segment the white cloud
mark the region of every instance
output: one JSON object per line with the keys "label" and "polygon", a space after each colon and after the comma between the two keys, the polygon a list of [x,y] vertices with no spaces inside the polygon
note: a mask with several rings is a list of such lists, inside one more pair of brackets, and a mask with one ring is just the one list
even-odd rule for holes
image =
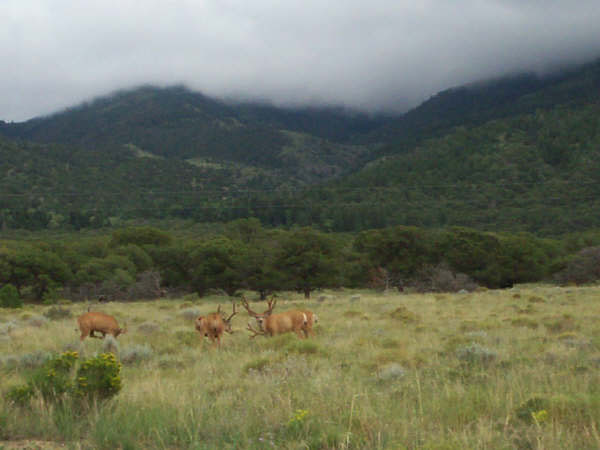
{"label": "white cloud", "polygon": [[522,0],[372,0],[290,1],[268,0],[140,1],[3,0],[0,5],[3,26],[0,30],[0,56],[4,64],[0,76],[0,120],[21,120],[60,109],[120,88],[149,83],[163,85],[182,83],[209,95],[269,99],[279,104],[332,103],[370,110],[385,109],[404,110],[443,88],[519,70],[545,71],[559,64],[581,62],[600,55],[600,10],[596,1]]}

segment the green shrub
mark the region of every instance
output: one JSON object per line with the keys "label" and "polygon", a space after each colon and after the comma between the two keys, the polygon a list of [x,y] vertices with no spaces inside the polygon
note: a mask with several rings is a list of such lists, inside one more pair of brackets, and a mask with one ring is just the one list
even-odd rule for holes
{"label": "green shrub", "polygon": [[296,340],[285,347],[286,351],[295,353],[304,354],[318,354],[321,350],[318,344],[314,342],[306,340]]}
{"label": "green shrub", "polygon": [[129,364],[140,362],[148,359],[153,355],[153,351],[151,347],[147,344],[143,344],[141,345],[134,345],[124,348],[120,353],[120,358],[124,363]]}
{"label": "green shrub", "polygon": [[24,405],[37,394],[41,395],[45,401],[54,403],[64,400],[105,400],[117,394],[120,390],[122,385],[120,375],[121,365],[111,353],[104,353],[84,361],[78,366],[79,356],[77,352],[65,352],[50,359],[40,368],[34,371],[25,385],[17,386],[10,389],[6,396],[8,401],[15,404]]}
{"label": "green shrub", "polygon": [[577,284],[591,283],[600,279],[600,247],[589,247],[581,250],[575,255],[569,258],[565,264],[565,267],[559,272],[554,274],[554,279],[558,284],[567,285],[572,283]]}
{"label": "green shrub", "polygon": [[1,324],[0,325],[0,335],[7,335],[11,333],[14,330],[18,328],[18,326],[16,322],[12,320],[9,321]]}
{"label": "green shrub", "polygon": [[194,331],[189,331],[179,330],[174,333],[176,341],[183,345],[192,347],[199,345],[202,341],[202,337],[198,332]]}
{"label": "green shrub", "polygon": [[494,351],[476,343],[471,344],[457,349],[456,354],[458,359],[462,362],[468,364],[476,364],[487,365],[495,361],[497,357],[497,353]]}
{"label": "green shrub", "polygon": [[45,317],[51,320],[58,320],[72,317],[71,311],[67,308],[63,308],[59,306],[53,306],[43,313]]}
{"label": "green shrub", "polygon": [[90,399],[104,400],[116,395],[121,390],[122,384],[120,375],[121,365],[117,360],[113,353],[103,353],[82,363],[77,372],[75,379],[75,392],[80,396]]}
{"label": "green shrub", "polygon": [[511,320],[511,325],[517,327],[526,327],[532,329],[537,329],[539,325],[537,321],[524,317],[520,317]]}
{"label": "green shrub", "polygon": [[10,404],[14,404],[18,406],[23,406],[27,405],[35,393],[31,385],[22,385],[20,386],[15,386],[9,389],[5,397]]}
{"label": "green shrub", "polygon": [[517,407],[515,411],[516,417],[526,423],[533,423],[535,420],[536,414],[538,414],[542,411],[547,411],[550,405],[549,400],[544,398],[538,397],[534,397],[529,399],[518,407]]}
{"label": "green shrub", "polygon": [[574,331],[579,328],[575,320],[571,315],[567,314],[563,314],[562,316],[554,317],[547,320],[544,325],[549,333],[561,333],[569,331]]}
{"label": "green shrub", "polygon": [[245,373],[255,372],[260,372],[266,369],[271,363],[269,358],[262,357],[255,360],[246,363],[243,369]]}
{"label": "green shrub", "polygon": [[23,303],[16,288],[11,284],[5,284],[0,290],[0,307],[11,308],[19,308],[23,306]]}
{"label": "green shrub", "polygon": [[389,313],[390,317],[403,323],[416,323],[420,321],[420,317],[419,316],[402,305],[398,307],[393,311]]}
{"label": "green shrub", "polygon": [[48,322],[47,318],[41,315],[34,315],[27,320],[27,325],[33,327],[37,327],[37,328],[45,326]]}
{"label": "green shrub", "polygon": [[78,359],[78,352],[65,352],[58,356],[52,358],[45,363],[43,367],[35,371],[29,383],[29,385],[39,392],[45,400],[54,400],[71,390],[72,384],[72,376],[73,368]]}
{"label": "green shrub", "polygon": [[47,289],[42,295],[42,300],[43,304],[48,305],[53,305],[57,303],[59,299],[59,294],[58,289],[55,283],[50,283],[49,281]]}

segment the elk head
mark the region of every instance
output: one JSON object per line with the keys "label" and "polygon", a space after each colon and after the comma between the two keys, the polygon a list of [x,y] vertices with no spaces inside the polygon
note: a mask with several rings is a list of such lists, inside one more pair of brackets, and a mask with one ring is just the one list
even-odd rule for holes
{"label": "elk head", "polygon": [[232,308],[232,314],[228,317],[221,311],[221,307],[219,304],[217,311],[217,313],[221,315],[222,318],[226,328],[223,330],[229,333],[232,334],[233,332],[231,324],[231,319],[237,314],[235,301],[234,303],[233,301]]}
{"label": "elk head", "polygon": [[249,305],[245,297],[242,297],[242,303],[246,310],[248,311],[249,315],[255,318],[258,325],[259,325],[260,329],[264,331],[264,325],[265,321],[272,313],[273,309],[276,305],[276,301],[273,297],[267,301],[268,309],[261,313],[257,313],[250,309]]}

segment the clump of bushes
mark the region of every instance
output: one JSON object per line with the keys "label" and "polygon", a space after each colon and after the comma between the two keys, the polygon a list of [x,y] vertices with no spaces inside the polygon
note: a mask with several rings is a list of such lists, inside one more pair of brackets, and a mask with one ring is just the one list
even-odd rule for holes
{"label": "clump of bushes", "polygon": [[0,335],[7,335],[17,328],[17,324],[16,322],[11,320],[5,323],[0,324]]}
{"label": "clump of bushes", "polygon": [[415,313],[409,310],[404,306],[399,306],[389,314],[394,319],[400,321],[404,323],[415,323],[420,321],[419,316]]}
{"label": "clump of bushes", "polygon": [[177,342],[182,344],[186,346],[193,346],[197,345],[202,342],[202,337],[198,332],[194,331],[181,330],[177,330],[174,334]]}
{"label": "clump of bushes", "polygon": [[58,320],[72,317],[71,311],[67,308],[63,308],[59,306],[53,306],[43,313],[45,317],[51,320]]}
{"label": "clump of bushes", "polygon": [[102,343],[102,349],[104,353],[111,353],[118,354],[119,352],[119,345],[116,339],[112,335],[108,334],[104,339]]}
{"label": "clump of bushes", "polygon": [[11,284],[5,284],[0,290],[0,307],[9,308],[20,308],[23,306],[23,302],[18,293],[17,289]]}
{"label": "clump of bushes", "polygon": [[415,279],[411,282],[416,290],[420,292],[458,292],[463,290],[471,292],[477,289],[478,285],[467,275],[463,273],[458,273],[453,271],[444,263],[434,267],[425,267],[416,275]]}
{"label": "clump of bushes", "polygon": [[165,354],[160,357],[158,361],[158,366],[162,369],[167,369],[171,368],[178,369],[183,369],[187,364],[181,359],[171,354]]}
{"label": "clump of bushes", "polygon": [[196,319],[200,314],[200,310],[192,307],[193,308],[188,308],[184,309],[180,312],[180,316],[183,317],[184,320],[188,321],[192,321]]}
{"label": "clump of bushes", "polygon": [[121,365],[116,359],[114,353],[103,353],[82,363],[75,378],[75,391],[78,396],[85,398],[91,398],[99,400],[109,399],[118,393],[122,387],[122,381],[120,375]]}
{"label": "clump of bushes", "polygon": [[46,401],[54,401],[73,388],[73,382],[72,377],[73,369],[78,359],[78,352],[65,352],[58,356],[49,359],[40,370],[35,371],[28,385],[32,388],[32,391],[38,391]]}
{"label": "clump of bushes", "polygon": [[7,369],[15,369],[19,368],[26,369],[34,369],[43,366],[51,357],[51,355],[42,351],[38,351],[33,353],[27,353],[19,355],[8,355],[0,356],[0,367]]}
{"label": "clump of bushes", "polygon": [[153,351],[151,347],[146,344],[141,345],[135,345],[124,348],[120,353],[120,358],[123,363],[131,364],[143,361],[149,359],[153,355]]}
{"label": "clump of bushes", "polygon": [[580,284],[591,283],[600,280],[600,246],[588,247],[581,250],[564,263],[564,268],[558,272],[554,274],[554,280],[558,283],[563,285],[572,284]]}
{"label": "clump of bushes", "polygon": [[6,397],[9,403],[23,406],[39,394],[46,402],[55,403],[66,400],[77,401],[92,400],[90,401],[106,400],[117,394],[121,390],[122,384],[120,374],[121,366],[113,353],[104,353],[92,358],[80,361],[78,352],[65,352],[51,358],[40,368],[34,371],[30,376],[26,384],[13,387],[7,392]]}
{"label": "clump of bushes", "polygon": [[511,325],[515,327],[524,327],[532,329],[537,329],[539,325],[538,322],[532,319],[524,317],[520,317],[511,320]]}
{"label": "clump of bushes", "polygon": [[37,327],[37,328],[42,327],[48,323],[48,319],[45,317],[41,315],[35,315],[31,317],[26,322],[28,326]]}
{"label": "clump of bushes", "polygon": [[548,399],[540,397],[532,397],[517,407],[515,411],[515,414],[518,419],[526,423],[530,424],[535,422],[537,418],[543,416],[542,411],[547,411],[550,406],[550,402]]}
{"label": "clump of bushes", "polygon": [[251,361],[245,364],[243,370],[245,373],[260,372],[264,371],[271,363],[270,358],[262,357]]}
{"label": "clump of bushes", "polygon": [[552,318],[547,320],[544,324],[546,328],[549,333],[561,333],[569,331],[574,331],[579,328],[572,316],[568,314],[563,315],[558,317]]}
{"label": "clump of bushes", "polygon": [[348,310],[343,313],[343,317],[348,318],[361,318],[365,315],[362,312],[353,310]]}
{"label": "clump of bushes", "polygon": [[161,326],[157,323],[153,322],[144,322],[138,326],[138,332],[142,333],[143,334],[151,335],[159,331],[160,327]]}
{"label": "clump of bushes", "polygon": [[302,354],[316,354],[322,351],[317,343],[311,341],[305,340],[297,340],[287,345],[285,348],[287,352],[292,352]]}
{"label": "clump of bushes", "polygon": [[472,344],[458,348],[456,352],[457,358],[462,362],[468,364],[475,364],[488,365],[495,361],[498,356],[496,352],[477,343],[472,343]]}
{"label": "clump of bushes", "polygon": [[378,379],[384,381],[388,381],[403,378],[406,374],[406,369],[397,363],[390,363],[379,370],[377,374]]}

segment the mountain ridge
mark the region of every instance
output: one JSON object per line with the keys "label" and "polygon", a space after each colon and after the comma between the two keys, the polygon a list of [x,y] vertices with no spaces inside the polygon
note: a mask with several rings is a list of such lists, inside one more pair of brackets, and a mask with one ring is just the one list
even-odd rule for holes
{"label": "mountain ridge", "polygon": [[[315,224],[327,229],[354,230],[400,223],[428,226],[466,225],[479,227],[534,230],[543,214],[522,212],[522,220],[498,210],[483,217],[480,212],[461,204],[457,198],[441,204],[427,187],[433,180],[460,187],[481,183],[481,174],[495,174],[501,184],[526,182],[528,169],[562,183],[570,177],[591,177],[584,164],[597,156],[596,104],[600,103],[600,65],[598,61],[545,78],[525,74],[444,90],[400,117],[368,116],[335,109],[284,110],[265,104],[228,104],[178,86],[167,88],[143,87],[102,97],[57,114],[16,124],[0,123],[1,172],[6,175],[0,191],[28,198],[23,206],[0,194],[0,209],[13,227],[20,221],[11,211],[21,208],[21,215],[43,215],[42,228],[53,221],[47,217],[61,216],[65,225],[71,216],[102,217],[99,224],[140,217],[180,217],[203,221],[255,216],[272,225]],[[485,198],[465,199],[467,205],[501,205],[512,210],[534,207],[544,192],[528,192],[528,204],[513,204],[501,190],[488,188]],[[43,186],[57,188],[62,184],[85,191],[88,198],[54,199],[43,195]],[[112,192],[129,192],[133,200],[114,205],[114,198],[102,191],[109,185]],[[397,201],[367,194],[370,189],[385,187]],[[597,218],[586,208],[581,226],[596,226]],[[415,200],[425,209],[420,213],[398,214],[393,209],[415,208]],[[182,193],[179,200],[155,194],[165,190]],[[96,196],[85,182],[86,177],[93,181]],[[516,171],[500,170],[503,166],[514,167],[525,164]],[[208,191],[228,194],[209,197]],[[570,227],[565,221],[556,230]],[[339,193],[353,188],[352,194]],[[212,213],[198,212],[207,207]]]}

